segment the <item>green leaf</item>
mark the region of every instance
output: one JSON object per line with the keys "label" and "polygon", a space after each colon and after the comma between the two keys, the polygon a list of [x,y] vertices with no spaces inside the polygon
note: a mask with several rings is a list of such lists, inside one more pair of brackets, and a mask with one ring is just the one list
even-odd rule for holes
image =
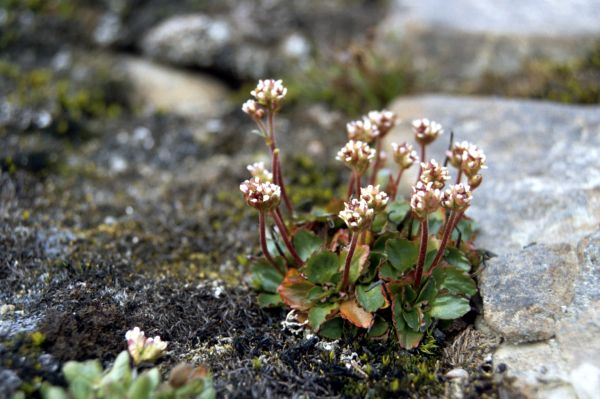
{"label": "green leaf", "polygon": [[416,264],[418,256],[418,246],[413,242],[403,239],[392,239],[387,241],[385,248],[386,254],[389,261],[396,270],[401,273],[406,271]]}
{"label": "green leaf", "polygon": [[430,268],[437,254],[437,249],[434,249],[427,252],[424,265],[424,268],[423,268],[425,272],[429,271]]}
{"label": "green leaf", "polygon": [[312,254],[321,248],[323,244],[322,240],[315,234],[313,232],[306,230],[299,230],[294,236],[292,241],[295,248],[298,254],[303,261],[308,260]]}
{"label": "green leaf", "polygon": [[85,381],[91,385],[96,384],[101,379],[103,370],[99,360],[88,360],[90,361],[81,362],[69,361],[65,363],[62,370],[66,380],[70,383],[72,383],[77,380]]}
{"label": "green leaf", "polygon": [[417,347],[423,337],[424,333],[408,329],[403,330],[397,330],[398,339],[399,343],[402,348],[409,349],[413,349]]}
{"label": "green leaf", "polygon": [[[358,245],[356,248],[352,258],[350,266],[349,279],[349,284],[353,285],[363,272],[367,269],[368,265],[368,258],[370,250],[368,245]],[[345,261],[348,254],[348,250],[343,250],[339,256],[339,270],[343,272],[345,265]]]}
{"label": "green leaf", "polygon": [[387,222],[387,217],[385,213],[380,213],[375,216],[375,217],[372,224],[371,229],[374,233],[378,233],[380,232],[384,229]]}
{"label": "green leaf", "polygon": [[325,338],[333,340],[340,339],[342,335],[343,329],[343,321],[341,317],[336,317],[322,324],[319,331],[319,335]]}
{"label": "green leaf", "polygon": [[100,383],[102,385],[108,384],[112,382],[117,383],[122,386],[126,386],[130,383],[131,379],[130,357],[127,351],[122,351],[117,357],[112,367],[108,373],[103,377]]}
{"label": "green leaf", "polygon": [[308,260],[302,271],[311,282],[318,284],[323,284],[331,281],[333,275],[337,273],[339,268],[338,257],[335,253],[325,250],[324,250],[311,256]]}
{"label": "green leaf", "polygon": [[416,301],[416,303],[426,302],[430,302],[434,299],[438,292],[435,278],[430,276],[426,281],[422,288]]}
{"label": "green leaf", "polygon": [[403,313],[403,317],[406,323],[410,329],[417,331],[419,330],[420,323],[419,322],[419,316],[418,312],[416,308],[414,308],[410,310],[404,310]]}
{"label": "green leaf", "polygon": [[368,333],[368,337],[371,338],[378,338],[383,336],[387,333],[389,329],[389,325],[385,320],[385,319],[380,316],[376,316],[375,320],[373,324]]}
{"label": "green leaf", "polygon": [[380,268],[379,270],[379,274],[380,278],[390,280],[394,280],[399,278],[400,274],[389,262],[385,262]]}
{"label": "green leaf", "polygon": [[374,312],[376,311],[385,305],[385,299],[384,295],[382,291],[382,286],[376,286],[369,290],[369,285],[357,285],[355,290],[356,296],[358,302],[366,311],[370,312]]}
{"label": "green leaf", "polygon": [[407,201],[403,200],[398,200],[388,205],[387,209],[388,219],[393,223],[397,225],[404,219],[406,215],[410,210],[410,205]]}
{"label": "green leaf", "polygon": [[413,288],[408,285],[404,287],[403,294],[403,298],[405,302],[409,305],[414,303],[416,298],[417,298],[417,294]]}
{"label": "green leaf", "polygon": [[[278,287],[284,279],[284,273],[277,269],[265,259],[260,259],[253,263],[251,268],[252,274],[252,283],[255,288],[272,294],[276,293]],[[279,260],[283,261],[280,257]]]}
{"label": "green leaf", "polygon": [[469,300],[465,298],[451,295],[443,295],[434,299],[431,304],[432,308],[430,313],[432,317],[444,320],[453,320],[461,317],[470,310]]}
{"label": "green leaf", "polygon": [[309,310],[308,316],[309,324],[313,330],[318,331],[322,324],[333,314],[337,311],[339,307],[339,303],[326,303],[324,304],[316,305]]}
{"label": "green leaf", "polygon": [[151,393],[156,386],[153,386],[151,378],[145,373],[141,375],[136,379],[132,383],[127,392],[127,399],[145,399],[149,398]]}
{"label": "green leaf", "polygon": [[309,292],[316,286],[313,283],[301,276],[297,269],[291,268],[288,272],[286,276],[277,290],[283,302],[292,308],[304,311],[309,309],[313,302],[308,299]]}
{"label": "green leaf", "polygon": [[398,234],[394,233],[384,233],[377,238],[373,244],[372,247],[371,253],[384,253],[385,251],[385,247],[386,243],[389,239],[393,238]]}
{"label": "green leaf", "polygon": [[451,239],[454,241],[458,240],[459,232],[462,233],[462,241],[473,239],[474,234],[478,228],[477,223],[473,220],[466,219],[463,217],[459,222],[456,227],[452,233]]}
{"label": "green leaf", "polygon": [[269,293],[259,293],[257,298],[258,300],[259,306],[262,308],[270,308],[279,307],[279,306],[283,305],[283,301],[278,293],[273,294]]}
{"label": "green leaf", "polygon": [[456,248],[451,247],[446,249],[444,258],[448,264],[449,264],[467,272],[469,272],[471,268],[471,264],[466,256],[463,252]]}
{"label": "green leaf", "polygon": [[434,273],[436,280],[440,281],[440,289],[445,289],[454,294],[463,294],[469,296],[474,295],[477,291],[476,283],[469,275],[462,270],[452,267],[446,267],[442,268],[437,268]]}
{"label": "green leaf", "polygon": [[399,294],[393,299],[392,306],[392,313],[393,323],[400,346],[406,349],[411,349],[417,347],[423,335],[423,333],[410,329],[405,320],[403,314],[403,307]]}
{"label": "green leaf", "polygon": [[[69,397],[65,391],[61,388],[48,385],[44,383],[46,385],[42,386],[41,391],[43,399],[69,399]],[[90,392],[90,396],[86,397],[86,399],[92,397]],[[16,399],[17,395],[15,393],[14,399]]]}

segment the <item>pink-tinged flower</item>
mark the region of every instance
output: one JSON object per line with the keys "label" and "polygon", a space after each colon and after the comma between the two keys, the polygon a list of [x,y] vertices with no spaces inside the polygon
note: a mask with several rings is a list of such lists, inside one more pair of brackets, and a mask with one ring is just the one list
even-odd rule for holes
{"label": "pink-tinged flower", "polygon": [[372,111],[367,114],[368,118],[377,128],[381,137],[384,137],[396,124],[397,118],[396,114],[391,111],[387,110],[380,111]]}
{"label": "pink-tinged flower", "polygon": [[273,182],[273,174],[264,167],[264,162],[257,162],[247,166],[247,170],[249,171],[252,176],[258,178],[262,182]]}
{"label": "pink-tinged flower", "polygon": [[371,143],[374,139],[380,136],[380,132],[377,126],[367,117],[363,117],[361,120],[352,121],[346,124],[346,128],[349,141],[350,140],[357,140],[362,141],[367,143]]}
{"label": "pink-tinged flower", "polygon": [[473,177],[479,173],[481,169],[487,169],[486,162],[486,157],[483,151],[479,149],[476,145],[471,144],[463,154],[462,159],[461,168],[465,174],[469,177]]}
{"label": "pink-tinged flower", "polygon": [[458,142],[453,144],[451,150],[447,151],[446,154],[448,157],[449,163],[456,168],[460,169],[463,161],[463,154],[468,151],[469,147],[473,145],[466,141]]}
{"label": "pink-tinged flower", "polygon": [[281,102],[285,97],[287,93],[287,88],[283,85],[282,80],[267,79],[259,81],[256,88],[250,92],[259,104],[269,107],[278,108]]}
{"label": "pink-tinged flower", "polygon": [[342,162],[347,166],[360,174],[363,174],[369,166],[370,161],[375,157],[376,151],[370,147],[366,142],[351,140],[343,147],[338,151],[336,159]]}
{"label": "pink-tinged flower", "polygon": [[156,336],[153,338],[149,338],[145,337],[144,332],[137,327],[128,331],[125,335],[128,346],[128,351],[136,365],[145,362],[150,362],[154,361],[163,355],[169,342],[162,341],[160,337]]}
{"label": "pink-tinged flower", "polygon": [[446,181],[450,178],[448,168],[445,167],[438,164],[434,159],[426,163],[421,163],[422,170],[420,180],[421,181],[426,184],[431,184],[434,189],[442,189],[444,186]]}
{"label": "pink-tinged flower", "polygon": [[246,203],[251,206],[262,211],[269,211],[274,209],[279,205],[281,198],[281,190],[278,185],[268,182],[262,182],[259,178],[255,177],[245,181],[239,186],[244,196]]}
{"label": "pink-tinged flower", "polygon": [[421,119],[417,119],[412,122],[413,129],[415,136],[416,141],[421,144],[425,145],[429,144],[434,141],[437,137],[443,133],[442,126],[438,123],[425,118]]}
{"label": "pink-tinged flower", "polygon": [[402,170],[408,169],[418,160],[418,156],[416,152],[411,145],[405,142],[400,145],[396,143],[392,143],[393,155],[394,160],[399,166]]}
{"label": "pink-tinged flower", "polygon": [[376,213],[382,211],[386,206],[389,200],[389,195],[385,192],[380,190],[380,186],[378,185],[376,186],[370,185],[365,188],[361,188],[360,199],[366,201],[369,207],[369,208],[373,209]]}
{"label": "pink-tinged flower", "polygon": [[265,110],[254,100],[250,99],[245,102],[242,106],[242,111],[247,114],[254,120],[260,120],[264,117],[265,113]]}
{"label": "pink-tinged flower", "polygon": [[434,189],[432,183],[426,184],[420,181],[413,188],[413,193],[411,197],[410,204],[413,214],[419,219],[425,219],[427,215],[433,213],[439,208],[441,199],[441,193],[439,189]]}
{"label": "pink-tinged flower", "polygon": [[441,203],[444,208],[452,210],[460,211],[464,211],[471,205],[472,195],[470,187],[468,184],[455,184],[446,189],[442,196]]}
{"label": "pink-tinged flower", "polygon": [[351,231],[355,232],[362,231],[368,228],[374,216],[374,210],[370,208],[367,202],[363,199],[353,199],[349,202],[345,202],[344,205],[345,206],[344,210],[340,211],[338,216],[343,220]]}

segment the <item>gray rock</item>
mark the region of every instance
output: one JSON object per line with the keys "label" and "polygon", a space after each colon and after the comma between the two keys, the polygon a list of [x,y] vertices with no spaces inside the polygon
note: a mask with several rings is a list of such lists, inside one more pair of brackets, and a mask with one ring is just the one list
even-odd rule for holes
{"label": "gray rock", "polygon": [[170,112],[180,116],[192,118],[220,116],[231,107],[227,100],[229,93],[228,89],[221,83],[215,79],[204,74],[187,72],[164,66],[138,58],[125,58],[121,60],[121,64],[134,90],[132,94],[134,102],[141,104],[145,107],[155,110]]}
{"label": "gray rock", "polygon": [[[467,213],[480,223],[479,247],[490,250],[499,255],[486,263],[479,280],[484,307],[483,324],[507,340],[494,355],[494,362],[507,364],[510,375],[515,376],[521,385],[530,387],[533,397],[573,397],[580,392],[593,392],[594,380],[590,375],[600,371],[600,107],[563,106],[550,103],[482,98],[461,98],[442,96],[424,96],[396,100],[391,107],[405,121],[391,135],[390,141],[414,141],[408,123],[413,118],[428,117],[443,124],[446,132],[427,153],[439,159],[447,146],[448,133],[453,129],[456,140],[470,140],[485,150],[489,168],[483,172],[484,182],[474,193],[473,205]],[[585,369],[579,370],[581,364],[588,364]]]}
{"label": "gray rock", "polygon": [[14,371],[6,369],[0,369],[0,399],[9,398],[14,394],[21,384],[22,381]]}
{"label": "gray rock", "polygon": [[501,74],[513,72],[519,68],[524,60],[534,57],[567,60],[582,56],[594,43],[600,35],[600,3],[593,0],[552,1],[516,0],[497,2],[486,2],[475,0],[462,0],[449,2],[441,0],[395,0],[387,18],[378,26],[377,35],[381,53],[392,59],[410,56],[417,68],[428,76],[441,75],[444,84],[480,76],[486,70]]}

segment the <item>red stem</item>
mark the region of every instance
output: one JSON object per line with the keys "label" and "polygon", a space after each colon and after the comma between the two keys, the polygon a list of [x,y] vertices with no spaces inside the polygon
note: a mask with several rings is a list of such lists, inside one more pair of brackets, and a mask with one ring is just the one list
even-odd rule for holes
{"label": "red stem", "polygon": [[353,170],[351,175],[350,175],[348,188],[347,193],[347,200],[349,201],[352,195],[354,189],[354,185],[355,173]]}
{"label": "red stem", "polygon": [[273,116],[275,112],[274,108],[270,108],[267,113],[268,117],[269,142],[272,155],[272,167],[273,171],[274,183],[280,186],[281,192],[282,197],[285,205],[290,215],[293,213],[293,207],[291,202],[288,196],[282,176],[281,168],[281,164],[279,158],[279,151],[277,147],[274,129],[273,120]]}
{"label": "red stem", "polygon": [[280,211],[276,208],[271,214],[277,225],[284,243],[297,264],[301,265],[304,263],[296,251],[289,238],[286,227],[281,217]]}
{"label": "red stem", "polygon": [[456,184],[459,184],[461,182],[462,176],[462,169],[459,169],[456,181]]}
{"label": "red stem", "polygon": [[361,178],[362,176],[357,172],[356,171],[355,178],[355,182],[356,192],[357,198],[360,198],[361,192]]}
{"label": "red stem", "polygon": [[374,164],[372,173],[369,184],[374,185],[375,185],[377,177],[378,172],[381,166],[380,159],[381,149],[382,145],[382,141],[379,137],[376,140],[376,149],[375,162]]}
{"label": "red stem", "polygon": [[392,190],[393,190],[392,201],[395,201],[397,195],[399,183],[403,174],[404,170],[405,169],[400,169],[400,170],[398,173],[397,177],[394,182]]}
{"label": "red stem", "polygon": [[445,249],[454,227],[454,221],[458,215],[452,210],[446,222],[441,243],[435,258],[434,259],[430,268],[431,271],[436,267],[441,260],[445,252]]}
{"label": "red stem", "polygon": [[266,231],[265,216],[263,211],[259,211],[259,233],[261,249],[265,257],[276,269],[279,273],[279,269],[276,263],[269,253],[266,240]]}
{"label": "red stem", "polygon": [[421,163],[427,162],[425,161],[426,151],[426,145],[422,143],[420,144],[421,150],[421,158],[419,162],[419,170],[417,179],[417,183],[419,181],[422,173],[422,168]]}
{"label": "red stem", "polygon": [[354,231],[352,237],[348,254],[345,261],[345,266],[342,281],[341,292],[345,292],[348,286],[349,280],[349,276],[351,261],[355,251],[356,245],[357,247],[359,233]]}
{"label": "red stem", "polygon": [[418,260],[415,278],[415,288],[418,290],[420,286],[422,277],[424,264],[426,259],[427,248],[428,238],[428,219],[426,216],[421,222],[421,235],[419,255]]}

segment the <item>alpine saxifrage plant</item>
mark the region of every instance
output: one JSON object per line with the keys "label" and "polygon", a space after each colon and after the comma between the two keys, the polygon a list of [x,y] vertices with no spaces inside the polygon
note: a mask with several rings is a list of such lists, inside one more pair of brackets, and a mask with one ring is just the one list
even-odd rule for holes
{"label": "alpine saxifrage plant", "polygon": [[[281,106],[287,92],[281,80],[261,80],[242,108],[255,122],[271,153],[271,171],[266,170],[263,162],[247,166],[252,177],[241,184],[240,188],[247,204],[259,211],[259,239],[263,256],[252,264],[253,283],[259,292],[258,299],[262,307],[288,306],[297,321],[307,324],[321,336],[332,339],[362,331],[370,338],[387,339],[392,328],[402,348],[415,348],[439,321],[460,318],[470,310],[470,299],[477,291],[476,284],[469,274],[481,259],[473,244],[475,226],[465,213],[471,203],[472,193],[482,182],[481,170],[485,168],[485,156],[479,148],[467,142],[453,143],[446,155],[446,162],[458,170],[455,181],[444,190],[450,177],[448,168],[427,157],[426,148],[443,133],[441,125],[427,119],[414,120],[412,126],[420,152],[419,174],[409,201],[398,198],[398,189],[403,173],[419,160],[411,145],[392,143],[392,158],[398,169],[395,174],[385,170],[384,138],[396,123],[396,115],[389,111],[372,111],[361,119],[347,124],[348,141],[335,158],[351,170],[345,201],[333,200],[327,207],[304,215],[296,214],[286,191],[273,121]],[[268,220],[272,220],[277,228],[267,230]],[[282,205],[287,217],[287,224],[280,209]]]}

